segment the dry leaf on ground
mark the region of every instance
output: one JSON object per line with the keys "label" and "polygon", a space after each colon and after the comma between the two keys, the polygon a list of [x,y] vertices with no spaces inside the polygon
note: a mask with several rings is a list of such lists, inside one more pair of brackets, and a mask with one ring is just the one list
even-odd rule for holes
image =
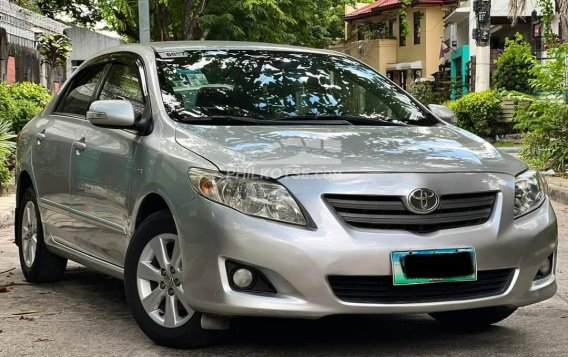
{"label": "dry leaf on ground", "polygon": [[34,342],[50,342],[54,341],[54,339],[44,338],[39,338]]}

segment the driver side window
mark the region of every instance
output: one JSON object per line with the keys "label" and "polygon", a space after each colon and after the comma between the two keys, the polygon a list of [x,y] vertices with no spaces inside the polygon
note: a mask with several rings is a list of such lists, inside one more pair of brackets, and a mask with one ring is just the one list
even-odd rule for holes
{"label": "driver side window", "polygon": [[102,88],[99,99],[102,100],[127,100],[133,105],[134,111],[137,117],[141,116],[144,110],[145,104],[138,67],[115,62],[112,66],[105,82]]}
{"label": "driver side window", "polygon": [[104,73],[105,65],[101,64],[83,70],[75,78],[65,96],[59,103],[56,112],[68,114],[74,114],[84,116],[88,110],[95,90]]}

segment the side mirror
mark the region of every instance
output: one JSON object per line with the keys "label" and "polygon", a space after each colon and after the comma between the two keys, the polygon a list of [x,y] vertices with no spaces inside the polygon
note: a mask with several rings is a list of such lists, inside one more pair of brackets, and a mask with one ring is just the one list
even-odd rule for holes
{"label": "side mirror", "polygon": [[453,110],[446,106],[442,105],[435,104],[431,104],[427,106],[433,114],[444,121],[453,124],[457,122],[457,118]]}
{"label": "side mirror", "polygon": [[130,128],[135,124],[136,118],[133,106],[129,101],[123,100],[99,100],[91,103],[89,110],[86,114],[87,119],[95,126],[118,128]]}

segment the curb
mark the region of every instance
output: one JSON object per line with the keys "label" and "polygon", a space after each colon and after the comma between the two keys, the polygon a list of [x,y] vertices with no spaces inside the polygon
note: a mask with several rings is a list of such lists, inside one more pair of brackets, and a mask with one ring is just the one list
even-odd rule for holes
{"label": "curb", "polygon": [[548,189],[549,187],[549,198],[552,200],[565,205],[568,205],[568,189],[558,186],[549,184]]}

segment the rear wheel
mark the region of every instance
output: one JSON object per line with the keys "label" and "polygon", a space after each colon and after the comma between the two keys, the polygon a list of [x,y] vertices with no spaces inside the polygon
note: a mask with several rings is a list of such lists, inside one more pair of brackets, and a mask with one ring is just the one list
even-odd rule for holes
{"label": "rear wheel", "polygon": [[177,348],[194,348],[202,346],[210,342],[213,332],[205,330],[201,327],[201,313],[194,311],[187,302],[182,277],[184,263],[180,248],[179,239],[173,219],[169,212],[161,211],[150,216],[142,223],[134,235],[128,250],[125,265],[125,285],[126,295],[134,317],[137,323],[147,336],[160,345]]}
{"label": "rear wheel", "polygon": [[434,319],[443,324],[456,327],[471,328],[479,328],[488,326],[502,321],[515,312],[517,308],[500,306],[496,307],[492,307],[476,309],[433,313],[430,314]]}
{"label": "rear wheel", "polygon": [[42,225],[35,192],[32,187],[28,187],[25,191],[22,197],[20,207],[17,211],[16,222],[18,228],[16,232],[19,245],[19,254],[21,269],[27,281],[34,283],[45,283],[58,281],[62,279],[66,268],[67,260],[48,251],[44,241],[43,229]]}

